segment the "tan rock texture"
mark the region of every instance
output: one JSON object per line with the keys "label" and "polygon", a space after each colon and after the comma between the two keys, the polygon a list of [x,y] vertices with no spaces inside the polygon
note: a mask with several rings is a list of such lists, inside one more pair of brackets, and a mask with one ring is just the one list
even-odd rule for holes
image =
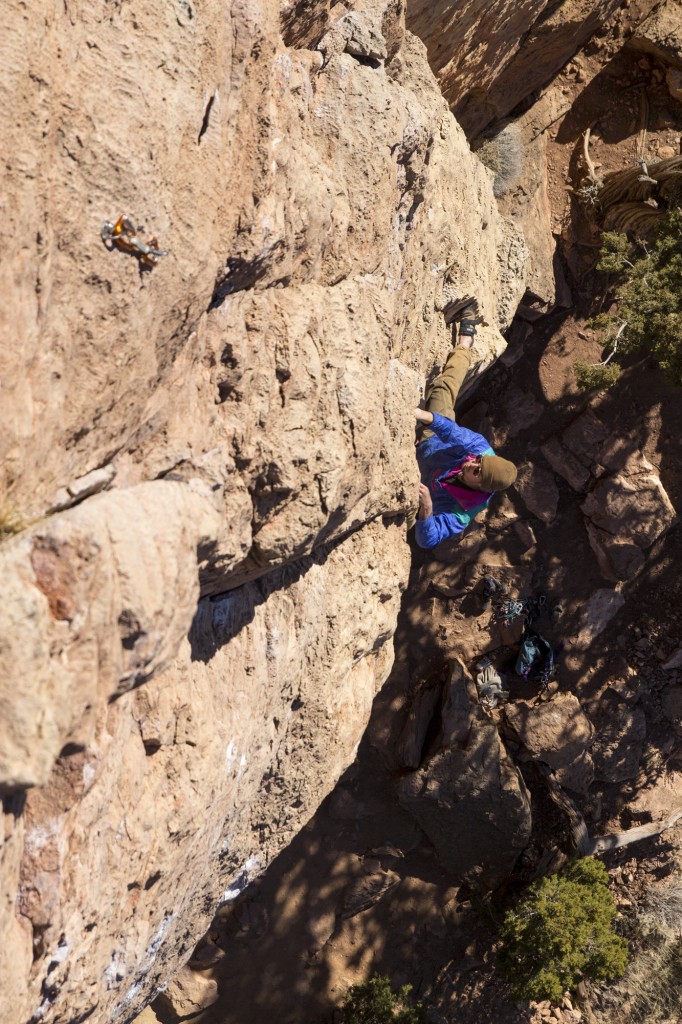
{"label": "tan rock texture", "polygon": [[[485,320],[476,342],[480,368],[504,348],[502,335],[525,289],[528,255],[521,233],[497,209],[488,172],[471,154],[426,62],[423,45],[405,32],[401,4],[313,5],[273,5],[261,0],[118,4],[77,2],[31,10],[11,0],[5,9],[0,97],[10,116],[4,129],[6,241],[0,273],[0,496],[24,518],[26,530],[2,545],[0,788],[4,798],[0,970],[5,1019],[62,1024],[83,1018],[110,1023],[130,1020],[187,959],[218,905],[233,898],[302,827],[354,756],[374,696],[391,667],[393,632],[409,566],[402,515],[414,499],[413,415],[426,375],[443,362],[451,342],[439,311],[454,294],[477,293]],[[101,240],[101,226],[125,212],[169,253],[151,270]]]}
{"label": "tan rock texture", "polygon": [[469,136],[474,136],[489,124],[507,116],[520,101],[545,84],[609,18],[620,5],[619,0],[521,0],[411,0],[407,6],[407,26],[426,43],[429,61],[457,118]]}
{"label": "tan rock texture", "polygon": [[186,959],[219,904],[233,898],[297,832],[346,767],[363,732],[373,697],[393,663],[391,643],[408,557],[400,526],[376,522],[324,556],[309,556],[297,565],[200,605],[192,630],[169,669],[99,710],[95,739],[83,750],[61,754],[47,786],[29,790],[22,815],[6,819],[10,830],[3,849],[5,898],[18,889],[17,909],[6,915],[4,956],[12,959],[14,981],[2,995],[24,1009],[25,1020],[44,1002],[39,990],[46,977],[56,998],[45,1006],[46,1019],[65,1020],[98,1004],[96,1020],[124,1020],[170,977],[178,960]]}
{"label": "tan rock texture", "polygon": [[675,510],[655,468],[641,453],[632,438],[612,436],[607,426],[589,409],[583,413],[563,432],[561,440],[552,436],[541,448],[543,454],[556,473],[563,477],[576,492],[587,492],[582,505],[589,542],[604,577],[613,582],[626,581],[636,576],[645,563],[644,553],[676,520]]}
{"label": "tan rock texture", "polygon": [[197,550],[211,542],[221,530],[220,517],[208,499],[193,492],[186,484],[168,481],[153,481],[81,504],[70,513],[52,517],[3,546],[4,635],[0,651],[0,704],[3,722],[0,768],[1,789],[6,793],[47,782],[60,751],[68,744],[91,744],[95,738],[97,710],[113,697],[140,684],[170,664],[194,614],[199,594]]}

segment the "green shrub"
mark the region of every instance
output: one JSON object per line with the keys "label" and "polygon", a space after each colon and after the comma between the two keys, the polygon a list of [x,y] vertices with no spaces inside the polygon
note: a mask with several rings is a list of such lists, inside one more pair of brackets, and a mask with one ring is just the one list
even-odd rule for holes
{"label": "green shrub", "polygon": [[562,872],[532,883],[517,907],[507,913],[501,930],[502,946],[499,959],[502,972],[510,983],[514,998],[559,1001],[565,991],[574,988],[582,975],[595,981],[612,980],[622,974],[627,965],[627,943],[612,930],[616,912],[615,901],[607,886],[608,875],[602,863],[592,858],[576,860]]}
{"label": "green shrub", "polygon": [[616,362],[591,364],[581,359],[576,359],[573,366],[578,388],[583,391],[607,390],[615,384],[620,374],[620,367]]}
{"label": "green shrub", "polygon": [[389,978],[378,974],[365,983],[353,986],[349,989],[343,1007],[343,1024],[427,1024],[426,1007],[421,1003],[411,1004],[408,999],[411,986],[405,985],[396,992],[392,991]]}
{"label": "green shrub", "polygon": [[654,240],[649,246],[641,241],[630,243],[625,235],[611,232],[604,233],[598,269],[616,275],[618,280],[616,291],[617,308],[616,312],[599,314],[592,322],[593,327],[607,332],[606,342],[614,341],[617,334],[618,353],[625,353],[642,350],[652,352],[670,381],[682,386],[682,290],[679,283],[682,279],[682,211],[671,210],[663,220]]}

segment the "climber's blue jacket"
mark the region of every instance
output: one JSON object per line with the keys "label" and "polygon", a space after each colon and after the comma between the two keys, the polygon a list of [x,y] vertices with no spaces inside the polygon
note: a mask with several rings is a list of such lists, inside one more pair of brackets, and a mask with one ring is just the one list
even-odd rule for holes
{"label": "climber's blue jacket", "polygon": [[417,543],[424,548],[430,548],[464,531],[479,511],[487,506],[493,494],[488,494],[480,503],[466,509],[449,493],[442,487],[442,482],[462,461],[468,455],[493,455],[494,451],[483,436],[461,426],[447,417],[434,413],[433,423],[428,426],[434,433],[417,446],[417,458],[421,473],[422,482],[429,488],[433,504],[433,513],[428,519],[416,521],[415,536]]}

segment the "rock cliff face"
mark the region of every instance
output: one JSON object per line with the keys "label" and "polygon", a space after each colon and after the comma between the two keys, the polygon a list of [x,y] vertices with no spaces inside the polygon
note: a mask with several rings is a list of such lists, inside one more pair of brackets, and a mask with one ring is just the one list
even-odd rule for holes
{"label": "rock cliff face", "polygon": [[[313,5],[271,5],[262,0],[116,4],[78,1],[33,12],[10,0],[3,41],[2,104],[12,114],[2,132],[8,180],[1,287],[4,342],[0,353],[1,503],[25,528],[2,544],[0,789],[4,802],[1,964],[4,1018],[22,1022],[129,1021],[182,962],[221,901],[232,899],[301,828],[353,757],[375,694],[391,667],[391,638],[409,565],[402,516],[413,500],[417,477],[412,448],[413,410],[427,374],[444,359],[451,342],[438,312],[451,295],[477,292],[486,321],[478,340],[482,366],[493,358],[525,288],[528,255],[517,229],[497,211],[488,172],[470,152],[426,61],[423,44],[405,31],[401,4]],[[168,252],[151,271],[100,238],[102,223],[126,213]]]}
{"label": "rock cliff face", "polygon": [[410,0],[407,9],[407,24],[427,45],[429,61],[458,120],[470,137],[509,114],[518,103],[546,84],[594,33],[598,32],[621,5],[619,0],[496,0]]}

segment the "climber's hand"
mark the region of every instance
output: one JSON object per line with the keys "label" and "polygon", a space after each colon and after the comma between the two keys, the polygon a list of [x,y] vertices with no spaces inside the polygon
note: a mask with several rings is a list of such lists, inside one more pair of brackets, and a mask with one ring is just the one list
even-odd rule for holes
{"label": "climber's hand", "polygon": [[420,484],[419,489],[418,501],[419,507],[417,518],[421,520],[429,518],[432,514],[433,508],[431,496],[429,490],[424,484]]}

